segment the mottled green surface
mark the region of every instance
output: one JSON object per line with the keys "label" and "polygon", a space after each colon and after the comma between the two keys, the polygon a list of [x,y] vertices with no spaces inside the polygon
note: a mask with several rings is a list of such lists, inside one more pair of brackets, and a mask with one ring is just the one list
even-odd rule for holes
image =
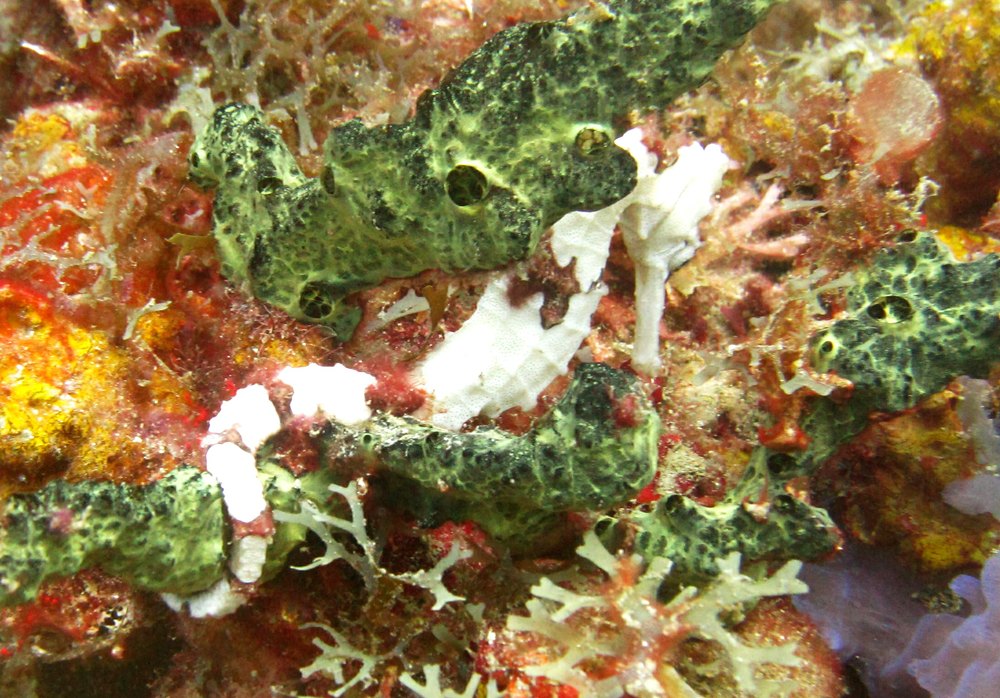
{"label": "mottled green surface", "polygon": [[[324,433],[328,449],[335,449],[340,457],[355,455],[377,459],[380,466],[409,483],[411,489],[436,493],[468,510],[471,519],[479,509],[498,528],[528,520],[534,525],[549,512],[606,508],[635,494],[652,479],[656,463],[659,419],[633,376],[598,363],[581,365],[564,397],[530,432],[520,436],[485,427],[465,435],[447,432],[407,419],[381,415],[363,430],[331,425]],[[220,489],[214,478],[194,468],[181,467],[146,488],[100,482],[69,483],[56,480],[37,492],[11,496],[3,506],[4,527],[0,531],[0,606],[30,601],[45,578],[71,575],[86,567],[98,567],[147,590],[187,594],[203,590],[223,578],[228,535]],[[323,469],[297,479],[279,465],[266,445],[259,458],[259,472],[270,507],[296,513],[307,498],[324,514],[332,504],[326,491],[337,469]],[[305,539],[306,529],[299,524],[279,524],[269,548],[263,579],[275,575],[283,566],[288,553]]]}
{"label": "mottled green surface", "polygon": [[496,267],[531,254],[545,228],[570,211],[600,209],[625,196],[635,184],[636,166],[630,155],[611,141],[621,132],[626,115],[659,109],[706,78],[721,53],[738,42],[775,0],[634,0],[596,4],[559,21],[519,25],[496,35],[418,102],[415,115],[404,124],[367,128],[356,120],[333,129],[325,144],[325,169],[316,180],[304,177],[276,131],[265,125],[257,108],[237,104],[221,107],[190,150],[191,177],[198,183],[216,188],[214,228],[225,273],[263,299],[304,320],[325,323],[344,335],[357,324],[358,310],[343,307],[342,296],[392,277],[409,276],[431,267],[449,270]]}
{"label": "mottled green surface", "polygon": [[188,594],[208,587],[223,576],[226,533],[221,493],[214,479],[194,468],[180,467],[146,488],[100,482],[69,483],[56,480],[36,493],[12,495],[3,506],[4,527],[0,531],[0,606],[30,601],[45,578],[70,575],[86,567],[98,567],[146,589]]}
{"label": "mottled green surface", "polygon": [[384,469],[455,499],[473,500],[484,505],[504,503],[535,511],[600,510],[629,499],[651,481],[655,470],[660,421],[634,376],[601,364],[580,364],[563,398],[525,434],[516,436],[495,427],[480,427],[469,433],[453,433],[409,419],[386,416],[376,417],[363,434],[354,438]]}
{"label": "mottled green surface", "polygon": [[601,537],[613,547],[626,528],[633,528],[635,550],[648,560],[664,556],[673,562],[676,573],[687,581],[697,581],[718,574],[717,560],[738,551],[744,563],[762,560],[815,559],[834,550],[839,541],[837,531],[827,512],[795,498],[773,484],[767,465],[768,450],[757,448],[741,481],[722,501],[711,507],[701,505],[679,494],[670,495],[660,500],[652,511],[632,513],[622,521],[607,519],[599,526]]}
{"label": "mottled green surface", "polygon": [[914,406],[919,400],[944,388],[951,379],[961,375],[986,376],[992,363],[1000,359],[1000,257],[992,253],[969,263],[957,262],[951,252],[930,233],[905,232],[902,243],[878,253],[869,268],[857,273],[857,284],[848,292],[846,316],[813,340],[814,366],[821,371],[833,371],[854,383],[851,410],[894,412]]}
{"label": "mottled green surface", "polygon": [[966,263],[956,261],[949,249],[930,232],[905,231],[897,244],[876,254],[869,266],[854,273],[856,284],[848,291],[845,315],[827,330],[816,335],[811,342],[813,367],[819,371],[833,371],[855,384],[849,400],[816,400],[800,424],[811,440],[805,452],[784,455],[786,476],[809,475],[843,444],[865,429],[873,412],[891,413],[910,408],[960,375],[987,377],[992,364],[1000,359],[1000,257],[992,253]]}
{"label": "mottled green surface", "polygon": [[[827,513],[786,494],[780,484],[793,476],[809,475],[841,445],[863,430],[872,412],[895,412],[910,408],[960,375],[985,376],[1000,357],[1000,259],[994,253],[963,264],[933,234],[906,231],[895,246],[878,253],[867,268],[856,272],[856,283],[848,293],[845,317],[812,339],[813,365],[819,371],[833,371],[854,383],[854,391],[847,402],[819,399],[801,424],[812,440],[805,451],[780,455],[759,446],[740,484],[718,505],[706,508],[678,494],[663,498],[651,513],[640,512],[607,525],[604,537],[610,544],[630,526],[635,536],[635,549],[645,557],[667,556],[683,572],[700,576],[715,574],[715,559],[736,550],[746,559],[812,559],[832,550],[838,539]],[[751,506],[766,501],[766,508]]]}

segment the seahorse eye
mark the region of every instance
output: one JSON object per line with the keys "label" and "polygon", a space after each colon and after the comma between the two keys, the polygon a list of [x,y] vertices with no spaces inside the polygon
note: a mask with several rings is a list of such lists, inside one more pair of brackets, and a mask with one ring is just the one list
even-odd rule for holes
{"label": "seahorse eye", "polygon": [[328,194],[332,195],[336,194],[337,189],[335,175],[332,169],[328,166],[323,168],[320,178],[322,187]]}
{"label": "seahorse eye", "polygon": [[283,185],[281,178],[270,176],[264,176],[259,179],[257,185],[258,192],[266,194],[278,191]]}

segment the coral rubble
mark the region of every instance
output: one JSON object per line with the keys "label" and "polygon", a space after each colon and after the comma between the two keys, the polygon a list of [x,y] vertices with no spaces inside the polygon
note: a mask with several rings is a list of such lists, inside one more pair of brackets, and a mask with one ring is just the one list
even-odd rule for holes
{"label": "coral rubble", "polygon": [[7,0],[0,12],[0,184],[0,694],[31,696],[560,696],[972,696],[995,672],[989,631],[997,578],[1000,267],[995,1],[868,3],[857,0],[374,0],[169,0],[102,2]]}

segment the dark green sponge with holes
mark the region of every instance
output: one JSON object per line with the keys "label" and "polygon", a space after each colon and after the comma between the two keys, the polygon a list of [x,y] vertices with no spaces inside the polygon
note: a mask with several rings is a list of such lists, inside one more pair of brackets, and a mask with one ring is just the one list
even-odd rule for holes
{"label": "dark green sponge with holes", "polygon": [[833,371],[854,383],[852,410],[894,412],[914,406],[919,400],[942,389],[950,380],[961,375],[986,376],[992,363],[1000,360],[1000,257],[991,253],[968,263],[957,262],[950,250],[931,233],[905,232],[896,246],[879,252],[869,267],[857,274],[857,284],[848,292],[846,316],[813,339],[813,366],[820,371]]}
{"label": "dark green sponge with holes", "polygon": [[634,115],[665,107],[677,96],[703,82],[722,53],[739,42],[776,0],[617,0],[592,5],[560,20],[519,25],[498,33],[418,101],[414,115],[404,123],[369,128],[356,120],[333,128],[324,144],[324,166],[318,178],[305,178],[284,142],[259,109],[242,103],[221,106],[195,142],[189,156],[191,179],[216,191],[213,223],[224,273],[256,296],[302,320],[326,324],[342,336],[351,333],[361,313],[342,300],[350,293],[373,286],[390,277],[408,277],[432,267],[448,271],[495,268],[531,255],[545,229],[569,212],[599,210],[628,195],[636,182],[636,162],[614,142]]}

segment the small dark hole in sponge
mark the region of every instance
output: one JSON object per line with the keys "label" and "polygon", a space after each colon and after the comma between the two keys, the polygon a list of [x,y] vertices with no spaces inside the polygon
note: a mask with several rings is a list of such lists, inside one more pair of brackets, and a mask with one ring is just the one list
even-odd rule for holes
{"label": "small dark hole in sponge", "polygon": [[883,296],[868,306],[867,313],[874,320],[888,324],[895,324],[907,321],[913,316],[913,308],[909,300],[901,296]]}
{"label": "small dark hole in sponge", "polygon": [[452,202],[459,206],[468,206],[478,203],[486,197],[489,188],[486,176],[475,167],[467,165],[458,165],[449,172],[446,181],[446,187],[447,193]]}
{"label": "small dark hole in sponge", "polygon": [[306,317],[312,320],[320,320],[327,317],[333,310],[334,302],[331,293],[332,289],[329,284],[314,281],[306,284],[300,292],[299,305],[300,312]]}

